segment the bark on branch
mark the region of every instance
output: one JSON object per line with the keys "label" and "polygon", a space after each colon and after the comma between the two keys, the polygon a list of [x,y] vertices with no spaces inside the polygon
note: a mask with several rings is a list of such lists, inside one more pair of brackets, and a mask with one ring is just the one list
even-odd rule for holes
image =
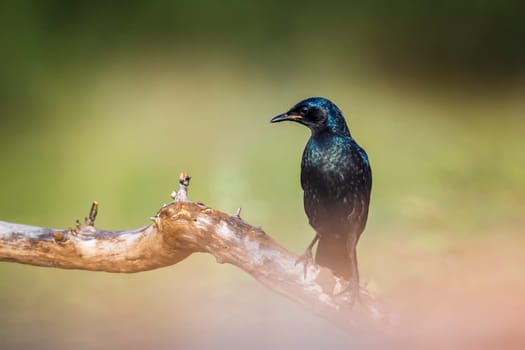
{"label": "bark on branch", "polygon": [[188,176],[182,173],[179,191],[172,193],[174,201],[162,207],[152,219],[152,225],[134,230],[113,232],[98,229],[94,225],[98,204],[94,203],[84,225],[78,222],[74,229],[52,229],[4,222],[0,221],[0,261],[12,262],[56,268],[127,273],[140,272],[175,264],[196,252],[208,253],[214,256],[218,263],[229,263],[244,270],[268,288],[300,304],[304,307],[344,328],[353,328],[358,320],[381,324],[388,318],[381,304],[365,290],[361,290],[359,303],[355,303],[356,296],[351,294],[345,282],[335,277],[328,269],[313,265],[309,265],[306,279],[302,264],[296,264],[298,257],[271,239],[262,229],[254,227],[243,221],[238,213],[230,215],[208,207],[203,204],[190,202],[187,198]]}

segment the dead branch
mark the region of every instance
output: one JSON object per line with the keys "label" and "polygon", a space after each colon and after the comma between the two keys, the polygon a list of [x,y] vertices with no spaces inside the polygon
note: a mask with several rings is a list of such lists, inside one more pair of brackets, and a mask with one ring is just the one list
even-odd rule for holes
{"label": "dead branch", "polygon": [[351,294],[345,282],[335,277],[328,269],[313,265],[309,265],[306,279],[302,264],[296,264],[298,257],[279,245],[261,229],[252,226],[240,219],[240,210],[235,214],[229,215],[208,207],[204,204],[190,202],[186,196],[190,178],[184,172],[181,176],[179,191],[172,193],[173,202],[162,207],[152,219],[152,225],[134,230],[113,232],[101,230],[94,226],[99,203],[94,202],[83,226],[78,222],[74,229],[52,229],[4,222],[0,221],[0,261],[12,262],[56,268],[128,273],[140,272],[175,264],[196,252],[208,253],[214,256],[218,263],[229,263],[244,270],[268,288],[300,304],[304,307],[344,328],[354,327],[357,320],[383,323],[386,317],[381,305],[363,289],[359,297],[360,303],[355,303],[356,296]]}

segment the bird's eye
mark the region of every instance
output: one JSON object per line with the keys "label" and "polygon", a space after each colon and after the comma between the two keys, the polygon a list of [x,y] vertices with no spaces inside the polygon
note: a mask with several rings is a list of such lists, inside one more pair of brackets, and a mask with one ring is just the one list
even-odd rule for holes
{"label": "bird's eye", "polygon": [[304,115],[308,112],[308,107],[304,106],[305,107],[301,107],[300,112],[303,116]]}

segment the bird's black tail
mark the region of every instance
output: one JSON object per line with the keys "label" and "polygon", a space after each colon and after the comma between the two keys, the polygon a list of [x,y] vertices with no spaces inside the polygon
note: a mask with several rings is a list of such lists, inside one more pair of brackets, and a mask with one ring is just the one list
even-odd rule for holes
{"label": "bird's black tail", "polygon": [[348,242],[348,235],[339,235],[327,234],[321,236],[319,240],[315,259],[316,263],[332,270],[335,275],[353,283],[353,284],[359,285],[359,278],[356,253],[355,244]]}

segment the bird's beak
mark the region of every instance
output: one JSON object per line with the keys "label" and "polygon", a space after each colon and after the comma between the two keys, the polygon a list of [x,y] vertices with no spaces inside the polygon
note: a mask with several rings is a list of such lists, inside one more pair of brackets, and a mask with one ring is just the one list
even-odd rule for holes
{"label": "bird's beak", "polygon": [[303,117],[300,115],[291,115],[287,113],[285,113],[272,118],[270,122],[273,123],[284,121],[298,121],[302,119]]}

